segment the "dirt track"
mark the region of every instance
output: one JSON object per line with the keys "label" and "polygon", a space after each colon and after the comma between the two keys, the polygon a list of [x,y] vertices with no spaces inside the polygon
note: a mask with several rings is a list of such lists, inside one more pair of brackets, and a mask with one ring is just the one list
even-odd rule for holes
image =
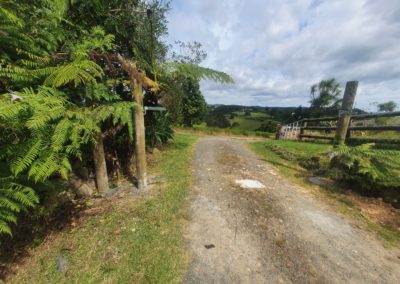
{"label": "dirt track", "polygon": [[[192,258],[189,270],[185,277],[185,283],[400,283],[400,254],[398,250],[388,250],[369,233],[353,227],[348,220],[308,194],[306,190],[292,184],[279,175],[273,168],[248,150],[244,141],[228,138],[206,137],[199,142],[195,151],[193,165],[194,185],[191,210],[191,222],[187,232],[187,239]],[[233,182],[238,179],[254,179],[264,183],[266,189],[242,189]]]}

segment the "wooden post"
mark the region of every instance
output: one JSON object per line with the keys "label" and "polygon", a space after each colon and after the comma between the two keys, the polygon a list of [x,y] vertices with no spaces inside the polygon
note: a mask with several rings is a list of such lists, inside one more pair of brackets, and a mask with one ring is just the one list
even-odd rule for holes
{"label": "wooden post", "polygon": [[103,140],[102,133],[98,133],[96,136],[96,142],[93,146],[93,156],[96,175],[96,180],[97,188],[100,193],[103,193],[108,190],[109,187],[108,182],[108,178],[105,158]]}
{"label": "wooden post", "polygon": [[125,58],[120,55],[112,57],[121,64],[121,68],[126,72],[129,73],[130,79],[130,86],[132,98],[136,103],[137,105],[134,110],[135,137],[135,150],[136,170],[136,174],[138,182],[138,189],[141,190],[145,189],[147,186],[146,159],[145,142],[144,112],[143,107],[143,91],[142,82],[137,78],[140,78],[142,74],[138,70],[136,64]]}
{"label": "wooden post", "polygon": [[351,113],[354,103],[357,91],[358,81],[351,81],[347,82],[341,108],[339,112],[339,118],[337,124],[337,128],[335,137],[334,142],[335,145],[344,144],[346,137],[351,118]]}
{"label": "wooden post", "polygon": [[300,136],[301,137],[299,137],[301,141],[303,140],[302,136],[304,135],[304,128],[307,127],[307,121],[303,120],[301,121]]}
{"label": "wooden post", "polygon": [[277,124],[276,135],[275,134],[275,139],[278,140],[280,139],[280,135],[282,127],[282,126],[281,124]]}
{"label": "wooden post", "polygon": [[132,84],[132,91],[134,99],[137,104],[134,110],[135,136],[135,148],[136,168],[136,172],[138,183],[138,190],[144,190],[147,186],[146,160],[145,139],[144,112],[143,109],[143,91],[142,84],[135,79],[136,78],[131,78]]}

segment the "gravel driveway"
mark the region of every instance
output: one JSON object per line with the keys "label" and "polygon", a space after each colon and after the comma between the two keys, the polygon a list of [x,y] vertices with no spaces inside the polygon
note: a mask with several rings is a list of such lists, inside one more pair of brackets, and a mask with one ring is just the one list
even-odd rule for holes
{"label": "gravel driveway", "polygon": [[[304,189],[289,182],[274,170],[272,166],[262,161],[248,149],[245,141],[231,138],[205,137],[198,143],[193,160],[194,187],[192,192],[191,221],[187,231],[187,242],[192,258],[190,266],[185,278],[185,283],[400,283],[400,254],[398,250],[388,250],[371,234],[354,227],[347,218],[333,211],[321,201],[315,199]],[[244,189],[234,182],[240,179],[251,179],[261,182],[266,188]]]}

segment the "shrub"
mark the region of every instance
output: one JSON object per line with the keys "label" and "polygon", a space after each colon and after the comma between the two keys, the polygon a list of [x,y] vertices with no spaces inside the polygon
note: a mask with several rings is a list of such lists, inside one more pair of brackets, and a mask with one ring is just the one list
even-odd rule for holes
{"label": "shrub", "polygon": [[350,147],[342,145],[334,149],[331,154],[329,176],[337,180],[347,182],[351,184],[357,184],[363,189],[369,190],[387,188],[396,188],[400,189],[400,151],[380,150],[373,149],[374,144],[365,144],[363,145],[354,147]]}
{"label": "shrub", "polygon": [[171,122],[167,113],[154,112],[150,112],[146,114],[146,127],[145,131],[146,139],[146,145],[151,148],[160,145],[167,143],[169,139],[173,138],[174,131],[173,131]]}
{"label": "shrub", "polygon": [[227,118],[225,116],[221,114],[217,114],[211,113],[205,119],[205,121],[208,127],[212,127],[227,128],[231,127],[231,125]]}
{"label": "shrub", "polygon": [[278,124],[278,122],[271,120],[269,120],[265,122],[256,130],[260,131],[269,132],[275,132],[277,128]]}

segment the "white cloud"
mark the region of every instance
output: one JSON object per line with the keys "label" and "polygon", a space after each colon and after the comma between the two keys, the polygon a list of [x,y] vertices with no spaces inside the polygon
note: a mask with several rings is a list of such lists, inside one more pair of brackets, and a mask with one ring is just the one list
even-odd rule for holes
{"label": "white cloud", "polygon": [[200,41],[209,55],[203,65],[230,73],[237,83],[233,85],[219,85],[208,82],[202,82],[202,91],[209,103],[214,103],[280,106],[308,105],[310,85],[322,79],[334,77],[340,81],[344,89],[345,82],[349,80],[360,80],[360,87],[356,103],[358,107],[368,108],[372,102],[394,100],[400,105],[400,31],[400,1],[396,0],[271,0],[266,1],[256,0],[173,0],[169,20],[169,41]]}

